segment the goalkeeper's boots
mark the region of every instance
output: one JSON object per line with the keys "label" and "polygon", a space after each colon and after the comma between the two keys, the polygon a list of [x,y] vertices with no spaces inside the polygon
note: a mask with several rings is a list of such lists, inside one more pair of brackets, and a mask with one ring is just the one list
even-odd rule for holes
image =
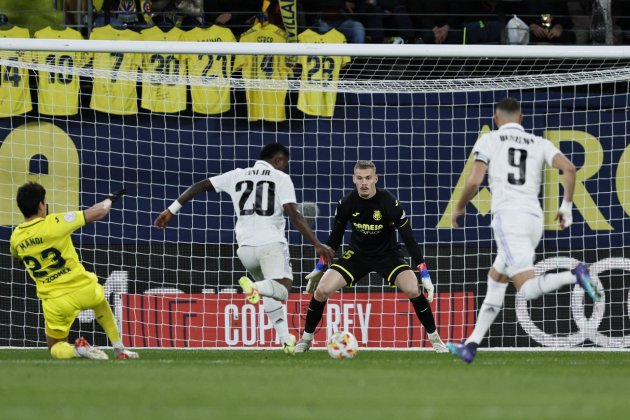
{"label": "goalkeeper's boots", "polygon": [[75,340],[75,353],[78,357],[83,358],[101,360],[105,360],[110,359],[105,352],[97,348],[90,345],[87,340],[82,337],[80,337]]}
{"label": "goalkeeper's boots", "polygon": [[471,363],[476,355],[476,349],[467,345],[463,341],[459,344],[451,343],[447,343],[446,345],[449,351],[453,354],[458,357],[462,360],[467,363]]}
{"label": "goalkeeper's boots", "polygon": [[297,343],[295,347],[295,353],[303,353],[308,351],[312,345],[312,340],[309,340],[302,338]]}
{"label": "goalkeeper's boots", "polygon": [[289,355],[295,355],[296,349],[296,339],[295,335],[291,334],[290,333],[288,341],[283,344],[283,352]]}
{"label": "goalkeeper's boots", "polygon": [[136,352],[131,351],[125,348],[114,348],[114,354],[115,358],[119,360],[130,359],[139,359],[140,357],[138,353]]}
{"label": "goalkeeper's boots", "polygon": [[595,302],[599,301],[601,298],[601,294],[597,287],[595,283],[591,278],[588,266],[584,263],[579,263],[573,270],[576,276],[577,284],[582,287],[587,295]]}
{"label": "goalkeeper's boots", "polygon": [[428,334],[429,339],[435,352],[438,353],[449,353],[449,350],[438,334],[437,330],[432,333]]}
{"label": "goalkeeper's boots", "polygon": [[260,298],[259,292],[253,282],[248,278],[248,277],[244,276],[239,279],[239,284],[242,288],[248,302],[252,304],[256,304],[259,302]]}

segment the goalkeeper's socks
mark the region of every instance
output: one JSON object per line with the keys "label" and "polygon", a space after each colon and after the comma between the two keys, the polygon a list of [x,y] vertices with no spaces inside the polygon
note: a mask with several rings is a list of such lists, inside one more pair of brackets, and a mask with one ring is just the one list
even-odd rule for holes
{"label": "goalkeeper's socks", "polygon": [[547,293],[561,288],[567,285],[576,284],[575,275],[570,271],[563,271],[565,272],[554,273],[550,273],[534,277],[524,282],[519,291],[519,293],[524,299],[529,300],[535,299]]}
{"label": "goalkeeper's socks", "polygon": [[321,302],[312,297],[311,301],[310,301],[306,317],[306,323],[304,331],[312,334],[321,320],[323,315],[323,311],[327,301]]}
{"label": "goalkeeper's socks", "polygon": [[276,300],[281,301],[286,301],[288,298],[288,292],[287,288],[283,285],[274,280],[262,280],[254,283],[257,289],[259,294],[264,297],[270,297]]}
{"label": "goalkeeper's socks", "polygon": [[431,310],[429,302],[423,294],[418,295],[420,296],[410,299],[415,311],[418,318],[424,327],[427,333],[432,333],[436,331],[436,326],[432,311]]}

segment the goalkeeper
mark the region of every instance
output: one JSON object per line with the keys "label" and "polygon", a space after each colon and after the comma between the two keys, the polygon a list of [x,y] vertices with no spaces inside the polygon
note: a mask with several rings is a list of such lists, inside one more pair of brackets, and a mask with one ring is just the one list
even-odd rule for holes
{"label": "goalkeeper", "polygon": [[[309,305],[304,332],[296,347],[296,352],[306,352],[311,346],[315,330],[321,319],[326,302],[330,295],[345,286],[351,286],[373,271],[379,273],[392,287],[396,286],[409,298],[418,318],[425,328],[434,350],[439,353],[448,352],[437,331],[434,318],[429,303],[433,300],[434,288],[419,246],[414,238],[409,220],[398,200],[387,191],[376,187],[377,179],[375,163],[359,159],[354,168],[353,181],[357,189],[341,199],[336,210],[334,225],[327,243],[334,250],[339,249],[348,221],[352,227],[352,234],[349,249],[324,272],[324,263],[320,261],[313,272],[308,275],[307,292],[314,293]],[[395,233],[396,228],[402,237],[413,262],[420,272],[422,284],[427,294],[427,298],[420,291],[417,277],[403,257]]]}
{"label": "goalkeeper", "polygon": [[93,309],[97,321],[105,331],[114,348],[114,356],[118,359],[139,358],[138,353],[124,349],[113,313],[105,296],[103,286],[99,284],[95,274],[87,271],[79,261],[77,253],[71,241],[71,233],[89,223],[102,219],[107,216],[113,203],[124,194],[124,190],[118,191],[102,201],[83,211],[74,211],[47,215],[46,190],[39,184],[31,182],[21,186],[17,193],[17,204],[24,216],[25,221],[17,226],[10,238],[10,253],[24,264],[29,274],[36,284],[37,296],[41,299],[48,347],[52,357],[56,359],[69,359],[78,357],[93,359],[108,359],[107,354],[101,350],[93,347],[82,337],[76,339],[74,346],[66,342],[72,324],[80,312],[87,309]]}

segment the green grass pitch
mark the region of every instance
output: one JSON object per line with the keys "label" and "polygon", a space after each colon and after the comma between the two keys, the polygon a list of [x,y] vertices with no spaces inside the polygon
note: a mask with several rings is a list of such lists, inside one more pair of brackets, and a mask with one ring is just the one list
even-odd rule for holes
{"label": "green grass pitch", "polygon": [[450,355],[425,352],[363,351],[353,360],[335,361],[322,350],[290,357],[279,351],[219,351],[139,350],[142,359],[125,361],[51,360],[46,350],[0,350],[0,419],[340,419],[615,419],[628,418],[630,407],[630,352],[480,352],[473,364],[467,365]]}

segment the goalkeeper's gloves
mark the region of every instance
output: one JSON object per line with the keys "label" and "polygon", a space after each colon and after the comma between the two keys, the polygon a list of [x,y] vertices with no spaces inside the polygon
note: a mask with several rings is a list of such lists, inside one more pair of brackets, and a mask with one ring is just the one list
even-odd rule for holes
{"label": "goalkeeper's gloves", "polygon": [[432,282],[425,262],[423,262],[418,265],[417,269],[421,276],[421,280],[423,287],[427,293],[427,298],[428,302],[432,302],[434,295],[434,286]]}
{"label": "goalkeeper's gloves", "polygon": [[125,194],[126,194],[127,190],[123,188],[110,194],[107,198],[108,200],[109,198],[112,202],[112,204],[116,202],[119,198]]}
{"label": "goalkeeper's gloves", "polygon": [[326,269],[326,265],[324,262],[324,258],[320,257],[313,271],[304,278],[308,281],[306,288],[306,292],[310,294],[314,293]]}
{"label": "goalkeeper's gloves", "polygon": [[571,225],[573,220],[572,217],[572,211],[573,203],[569,201],[563,200],[561,205],[557,213],[556,219],[560,218],[560,222],[563,228],[567,228]]}

